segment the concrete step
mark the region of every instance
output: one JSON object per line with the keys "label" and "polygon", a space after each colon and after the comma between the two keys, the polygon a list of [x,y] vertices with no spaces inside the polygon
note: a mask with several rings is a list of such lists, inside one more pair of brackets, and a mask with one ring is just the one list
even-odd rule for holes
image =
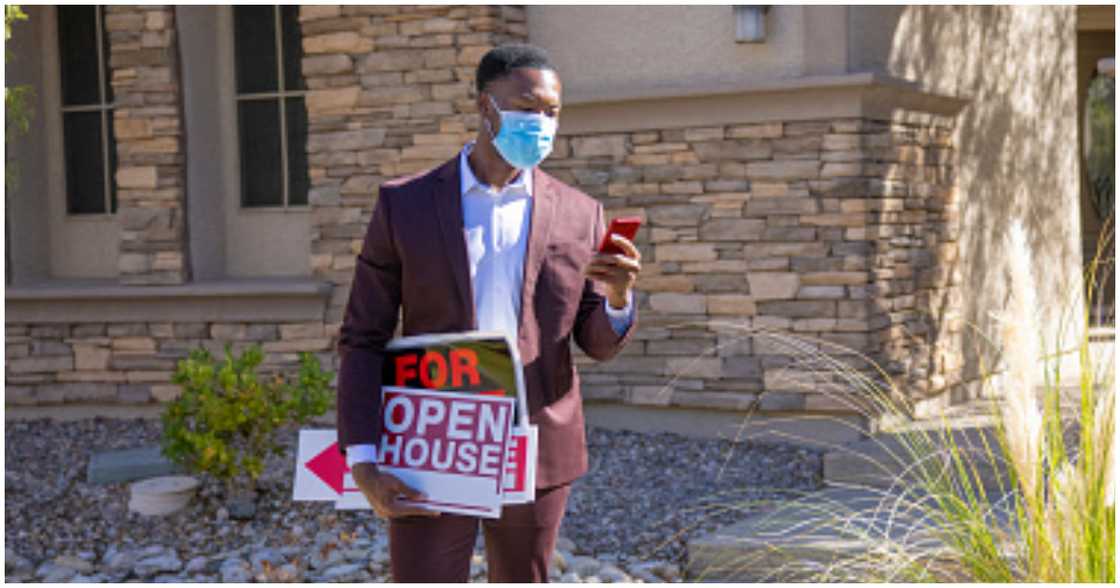
{"label": "concrete step", "polygon": [[184,469],[170,461],[161,454],[159,445],[131,449],[97,452],[92,455],[87,470],[87,481],[92,484],[107,484],[124,482],[174,474],[184,473]]}
{"label": "concrete step", "polygon": [[[894,574],[897,566],[891,563],[901,557],[914,557],[917,567],[937,565],[942,572],[952,573],[957,560],[936,536],[928,514],[921,510],[918,496],[912,489],[908,495],[871,488],[830,486],[690,541],[688,547],[687,577],[694,581],[741,582],[798,582],[822,580],[852,582],[881,581],[914,581]],[[1006,528],[1011,516],[1007,513],[998,513],[998,523]]]}
{"label": "concrete step", "polygon": [[[882,489],[911,486],[922,478],[922,469],[930,476],[951,463],[950,443],[935,430],[910,430],[899,432],[882,434],[848,444],[842,448],[826,453],[823,458],[823,477],[827,483],[864,486]],[[977,467],[971,481],[979,480],[989,494],[1008,484],[1005,465],[1000,458],[1001,452],[993,426],[972,426],[955,428],[950,433],[952,442]],[[935,457],[920,463],[915,454]]]}
{"label": "concrete step", "polygon": [[[950,457],[950,440],[976,467],[974,478],[980,480],[989,494],[1000,490],[1008,483],[1006,468],[996,434],[996,419],[994,413],[1002,399],[981,398],[950,407],[941,416],[889,424],[879,433],[850,443],[826,453],[823,458],[823,476],[826,482],[886,488],[903,483],[911,484],[918,479],[915,453],[938,456],[947,464]],[[1081,389],[1074,384],[1059,387],[1059,404],[1067,431],[1067,447],[1078,432],[1076,422],[1080,408]],[[1035,391],[1039,401],[1050,391],[1040,386]],[[944,432],[947,423],[951,432]]]}

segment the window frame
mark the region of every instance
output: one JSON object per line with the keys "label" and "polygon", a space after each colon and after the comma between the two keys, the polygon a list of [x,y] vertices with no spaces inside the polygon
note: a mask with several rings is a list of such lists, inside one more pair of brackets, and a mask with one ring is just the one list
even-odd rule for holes
{"label": "window frame", "polygon": [[[112,117],[116,106],[116,102],[106,102],[106,85],[111,83],[105,51],[107,41],[104,26],[104,5],[95,5],[95,21],[98,69],[98,104],[66,106],[62,92],[62,54],[60,45],[61,39],[56,33],[54,40],[58,75],[56,81],[58,85],[58,109],[60,125],[63,130],[61,144],[63,148],[62,161],[63,174],[61,178],[64,214],[67,219],[92,219],[100,217],[114,217],[117,211],[114,207],[115,177],[114,155],[110,153],[110,134],[112,130]],[[98,112],[101,126],[101,144],[102,152],[104,212],[81,213],[71,212],[69,192],[67,163],[65,155],[66,144],[65,129],[66,113]],[[59,9],[64,7],[58,5],[51,15],[55,29],[58,30]],[[111,145],[115,151],[115,139]]]}
{"label": "window frame", "polygon": [[[276,50],[277,90],[272,92],[259,92],[241,93],[237,87],[237,53],[234,22],[236,17],[234,13],[236,6],[228,7],[233,86],[234,106],[232,113],[234,119],[233,132],[235,141],[238,211],[293,211],[304,212],[310,210],[310,196],[306,204],[290,204],[291,187],[289,163],[289,143],[287,117],[287,98],[302,98],[306,110],[306,97],[310,90],[288,90],[285,86],[286,82],[284,68],[283,35],[281,9],[282,5],[269,5],[273,9],[274,27],[274,46]],[[250,206],[245,205],[245,191],[244,166],[242,160],[240,126],[240,104],[244,101],[268,101],[278,102],[278,109],[281,155],[281,201],[280,205]]]}

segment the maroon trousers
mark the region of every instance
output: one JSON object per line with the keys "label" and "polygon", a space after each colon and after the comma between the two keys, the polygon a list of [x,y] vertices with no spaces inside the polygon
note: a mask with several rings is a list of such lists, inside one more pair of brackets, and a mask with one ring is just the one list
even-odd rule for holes
{"label": "maroon trousers", "polygon": [[444,513],[438,517],[409,516],[391,519],[389,523],[390,557],[393,582],[468,582],[470,578],[470,562],[480,522],[483,528],[488,566],[488,582],[547,582],[549,566],[570,491],[570,483],[546,489],[538,489],[535,502],[529,504],[504,506],[500,519],[489,519]]}

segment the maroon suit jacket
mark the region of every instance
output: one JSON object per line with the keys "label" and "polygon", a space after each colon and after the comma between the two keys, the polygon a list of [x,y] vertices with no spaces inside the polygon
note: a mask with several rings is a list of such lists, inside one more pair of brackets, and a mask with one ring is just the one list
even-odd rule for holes
{"label": "maroon suit jacket", "polygon": [[[418,176],[395,180],[382,185],[357,263],[337,346],[341,359],[337,392],[337,425],[340,451],[350,444],[377,443],[380,437],[380,392],[383,350],[397,326],[400,309],[403,336],[473,330],[477,328],[466,247],[460,189],[458,156],[441,166]],[[588,467],[579,379],[571,354],[572,339],[589,356],[600,361],[610,359],[622,349],[636,329],[638,314],[621,338],[613,329],[604,308],[604,287],[582,275],[605,232],[603,208],[599,202],[534,167],[530,230],[524,268],[518,346],[523,366],[530,420],[539,427],[537,486],[542,488],[569,482],[585,473]]]}

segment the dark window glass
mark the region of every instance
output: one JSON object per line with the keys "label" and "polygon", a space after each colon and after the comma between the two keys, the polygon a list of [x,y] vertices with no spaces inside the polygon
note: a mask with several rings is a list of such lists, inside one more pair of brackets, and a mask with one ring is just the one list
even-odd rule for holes
{"label": "dark window glass", "polygon": [[[116,211],[116,190],[112,170],[116,170],[116,151],[112,128],[111,90],[108,78],[108,62],[109,50],[106,33],[99,27],[102,8],[95,6],[60,6],[56,9],[59,50],[63,125],[63,151],[65,171],[67,210],[69,214],[100,214]],[[106,203],[106,187],[110,191]],[[99,67],[99,57],[103,60]]]}
{"label": "dark window glass", "polygon": [[97,6],[76,6],[72,5],[57,7],[59,49],[61,65],[62,102],[64,106],[98,104],[101,99],[98,88],[99,78],[97,39]]}
{"label": "dark window glass", "polygon": [[275,7],[266,5],[234,6],[234,17],[237,89],[239,94],[277,91],[277,60]]}
{"label": "dark window glass", "polygon": [[[302,39],[298,17],[299,6],[234,6],[238,105],[242,182],[242,205],[247,207],[262,206],[307,206],[309,183],[307,147],[308,117],[302,95],[306,89],[301,67],[302,53]],[[282,78],[278,78],[278,65],[282,68]],[[263,92],[270,96],[252,96]]]}
{"label": "dark window glass", "polygon": [[[114,95],[111,82],[111,72],[109,66],[110,47],[109,40],[109,34],[102,28],[102,44],[104,64],[103,71],[104,99],[107,104],[112,104],[114,101]],[[101,11],[102,23],[104,23],[104,7],[98,7]],[[111,128],[112,124],[111,116],[108,120]]]}
{"label": "dark window glass", "polygon": [[289,205],[306,205],[308,201],[309,180],[308,175],[308,163],[306,149],[308,122],[303,97],[286,98],[286,111],[288,142],[289,198]]}
{"label": "dark window glass", "polygon": [[274,100],[253,100],[239,102],[239,123],[242,188],[242,206],[279,206],[283,204],[283,196],[281,182],[281,150],[279,126],[279,102]]}
{"label": "dark window glass", "polygon": [[102,129],[101,111],[90,112],[67,112],[63,114],[65,163],[68,211],[73,214],[94,213],[105,213],[104,182],[105,161],[103,157],[101,133]]}
{"label": "dark window glass", "polygon": [[298,16],[299,7],[292,5],[281,6],[282,47],[284,66],[284,80],[285,90],[305,90],[301,67],[302,53],[302,39]]}

